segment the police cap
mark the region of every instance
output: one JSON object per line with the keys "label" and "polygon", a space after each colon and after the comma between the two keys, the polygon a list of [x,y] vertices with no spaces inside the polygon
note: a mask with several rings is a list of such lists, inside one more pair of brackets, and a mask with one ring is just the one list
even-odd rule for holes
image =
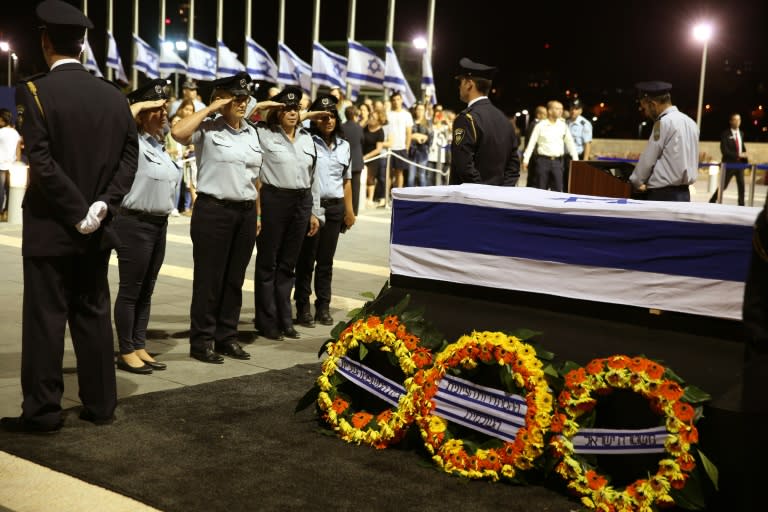
{"label": "police cap", "polygon": [[79,9],[68,3],[60,0],[45,0],[37,6],[36,11],[37,16],[46,26],[51,25],[63,26],[80,27],[84,29],[93,29],[94,25]]}
{"label": "police cap", "polygon": [[154,79],[126,95],[131,104],[143,101],[150,101],[162,99],[167,100],[168,98],[164,88],[171,83],[166,79]]}
{"label": "police cap", "polygon": [[486,65],[474,62],[468,58],[464,57],[459,62],[459,70],[455,77],[456,78],[466,77],[481,78],[491,80],[497,71],[496,67]]}
{"label": "police cap", "polygon": [[287,86],[273,97],[269,99],[276,102],[283,103],[287,106],[299,106],[303,95],[303,91],[299,87],[293,86]]}
{"label": "police cap", "polygon": [[336,108],[338,101],[336,97],[329,94],[319,94],[316,98],[310,107],[310,111],[331,111],[336,112]]}
{"label": "police cap", "polygon": [[669,83],[661,81],[648,81],[646,82],[640,82],[635,85],[640,98],[660,96],[671,92],[672,85]]}
{"label": "police cap", "polygon": [[250,85],[252,80],[249,74],[245,72],[240,72],[235,75],[221,78],[220,78],[211,82],[214,88],[214,89],[227,91],[236,96],[246,96],[250,94]]}
{"label": "police cap", "polygon": [[196,90],[198,88],[197,84],[195,80],[191,78],[188,78],[183,82],[182,87],[183,89]]}
{"label": "police cap", "polygon": [[583,105],[580,99],[575,99],[570,102],[569,106],[571,110],[576,109],[583,109]]}

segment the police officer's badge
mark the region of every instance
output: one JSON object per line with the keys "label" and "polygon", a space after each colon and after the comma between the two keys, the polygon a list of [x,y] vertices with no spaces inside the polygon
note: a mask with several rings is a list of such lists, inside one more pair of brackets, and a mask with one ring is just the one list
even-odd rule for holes
{"label": "police officer's badge", "polygon": [[240,86],[242,89],[246,89],[247,85],[247,81],[243,78],[241,78],[240,81]]}
{"label": "police officer's badge", "polygon": [[162,86],[158,84],[156,84],[154,88],[157,95],[162,95],[163,89],[162,91]]}
{"label": "police officer's badge", "polygon": [[654,124],[653,129],[653,137],[654,141],[658,141],[660,138],[660,121],[657,120]]}
{"label": "police officer's badge", "polygon": [[322,98],[321,101],[321,105],[324,107],[328,107],[331,103],[330,99],[328,98]]}
{"label": "police officer's badge", "polygon": [[454,131],[453,136],[453,140],[454,144],[459,145],[463,139],[465,134],[465,130],[462,128],[456,128]]}
{"label": "police officer's badge", "polygon": [[296,97],[294,93],[288,93],[286,96],[287,99],[293,101],[291,100],[295,100],[295,96]]}

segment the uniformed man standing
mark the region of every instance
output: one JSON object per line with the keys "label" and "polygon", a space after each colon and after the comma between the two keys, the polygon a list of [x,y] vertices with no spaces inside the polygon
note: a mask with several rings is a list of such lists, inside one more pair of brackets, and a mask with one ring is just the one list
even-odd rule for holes
{"label": "uniformed man standing", "polygon": [[638,192],[647,192],[646,200],[689,202],[690,198],[689,186],[695,182],[698,174],[698,144],[699,130],[692,119],[678,110],[671,102],[671,84],[664,82],[644,82],[636,85],[640,95],[640,103],[645,115],[654,121],[652,134],[629,179]]}
{"label": "uniformed man standing", "polygon": [[516,186],[519,177],[520,165],[517,150],[519,142],[512,126],[505,114],[491,103],[487,96],[491,88],[492,80],[497,68],[473,62],[467,58],[461,58],[460,63],[460,73],[455,77],[458,82],[460,99],[468,104],[466,109],[457,116],[453,124],[452,155],[451,163],[450,184],[477,183],[495,185]]}
{"label": "uniformed man standing", "polygon": [[77,360],[79,394],[83,407],[80,418],[100,424],[111,422],[116,404],[115,365],[107,272],[110,252],[116,241],[109,224],[124,195],[130,190],[137,167],[137,130],[126,100],[116,87],[91,75],[79,61],[86,28],[93,29],[91,21],[72,5],[58,0],[45,0],[37,6],[36,13],[43,25],[41,35],[42,51],[51,71],[46,75],[20,84],[16,90],[17,103],[24,107],[26,117],[22,132],[29,163],[29,183],[24,200],[22,249],[24,280],[21,381],[23,394],[22,413],[19,418],[3,418],[0,427],[13,431],[53,432],[61,428],[62,366],[65,327],[68,322]]}

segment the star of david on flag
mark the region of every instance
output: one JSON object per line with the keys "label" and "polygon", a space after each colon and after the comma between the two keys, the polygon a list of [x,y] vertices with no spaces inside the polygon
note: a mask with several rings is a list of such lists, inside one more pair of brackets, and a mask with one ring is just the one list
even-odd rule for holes
{"label": "star of david on flag", "polygon": [[357,91],[362,87],[367,87],[380,90],[383,88],[385,64],[373,51],[362,45],[352,40],[348,40],[348,47],[347,80]]}
{"label": "star of david on flag", "polygon": [[188,42],[188,67],[187,76],[199,80],[213,80],[216,78],[217,58],[217,53],[216,49],[205,45],[191,38]]}
{"label": "star of david on flag", "polygon": [[144,73],[147,77],[152,79],[159,78],[159,54],[147,43],[135,34],[133,34],[133,38],[135,55],[134,67],[138,70]]}
{"label": "star of david on flag", "polygon": [[300,58],[288,47],[282,43],[278,43],[279,59],[278,83],[285,85],[295,85],[300,87],[306,92],[310,92],[312,83],[312,67]]}

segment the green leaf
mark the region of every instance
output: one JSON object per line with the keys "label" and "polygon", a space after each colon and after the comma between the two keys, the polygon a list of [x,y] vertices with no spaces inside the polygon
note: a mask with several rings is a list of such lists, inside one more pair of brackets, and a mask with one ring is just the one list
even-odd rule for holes
{"label": "green leaf", "polygon": [[554,366],[550,364],[545,365],[543,369],[544,374],[550,376],[550,377],[559,378],[560,376]]}
{"label": "green leaf", "polygon": [[317,432],[322,435],[333,437],[336,437],[336,432],[331,429],[323,428],[319,428],[321,429],[317,429]]}
{"label": "green leaf", "polygon": [[360,296],[373,300],[375,300],[376,296],[371,292],[367,291],[368,292],[364,292],[360,293]]}
{"label": "green leaf", "polygon": [[687,510],[704,510],[706,506],[705,494],[702,485],[700,474],[698,471],[693,471],[686,482],[685,487],[681,490],[671,490],[670,494],[675,501],[675,504]]}
{"label": "green leaf", "polygon": [[363,309],[364,308],[356,308],[351,310],[347,313],[347,317],[350,318],[354,318],[359,314],[360,314]]}
{"label": "green leaf", "polygon": [[517,391],[517,387],[514,381],[512,373],[507,365],[501,366],[496,365],[499,367],[499,373],[502,384],[507,392],[513,393]]}
{"label": "green leaf", "polygon": [[520,328],[506,333],[511,336],[515,336],[521,340],[525,341],[542,334],[540,331],[535,331],[528,329],[524,328]]}
{"label": "green leaf", "polygon": [[702,465],[707,475],[714,486],[715,490],[719,490],[718,481],[719,483],[719,471],[715,465],[711,460],[706,457],[704,453],[699,449],[697,451],[702,463]]}
{"label": "green leaf", "polygon": [[685,387],[684,391],[683,400],[691,404],[697,404],[705,402],[711,400],[711,395],[697,387],[692,385],[690,385]]}
{"label": "green leaf", "polygon": [[501,439],[491,438],[479,445],[479,448],[484,450],[495,449],[499,449],[503,447],[504,443]]}
{"label": "green leaf", "polygon": [[368,353],[368,350],[364,343],[360,343],[359,346],[359,360],[361,361],[365,358]]}
{"label": "green leaf", "polygon": [[573,370],[575,370],[581,367],[582,366],[572,361],[566,361],[562,366],[560,370],[560,375],[564,376],[568,373]]}
{"label": "green leaf", "polygon": [[410,298],[411,298],[410,294],[406,294],[400,302],[393,308],[392,313],[397,316],[400,317],[407,307],[410,302]]}
{"label": "green leaf", "polygon": [[337,323],[335,327],[331,330],[330,335],[333,341],[338,340],[338,339],[341,334],[341,333],[346,327],[348,325],[347,322],[346,322],[341,321]]}
{"label": "green leaf", "polygon": [[552,361],[555,357],[554,353],[544,349],[539,346],[531,344],[536,352],[536,356],[540,359],[546,361]]}
{"label": "green leaf", "polygon": [[316,383],[305,395],[300,398],[294,410],[294,413],[297,413],[307,408],[312,404],[316,402],[320,389]]}
{"label": "green leaf", "polygon": [[665,368],[664,378],[672,380],[682,385],[684,385],[684,380],[680,377],[672,370],[668,367]]}
{"label": "green leaf", "polygon": [[328,340],[327,340],[322,344],[318,353],[318,358],[321,358],[325,353],[328,346],[334,342],[335,342],[335,339],[330,339]]}

